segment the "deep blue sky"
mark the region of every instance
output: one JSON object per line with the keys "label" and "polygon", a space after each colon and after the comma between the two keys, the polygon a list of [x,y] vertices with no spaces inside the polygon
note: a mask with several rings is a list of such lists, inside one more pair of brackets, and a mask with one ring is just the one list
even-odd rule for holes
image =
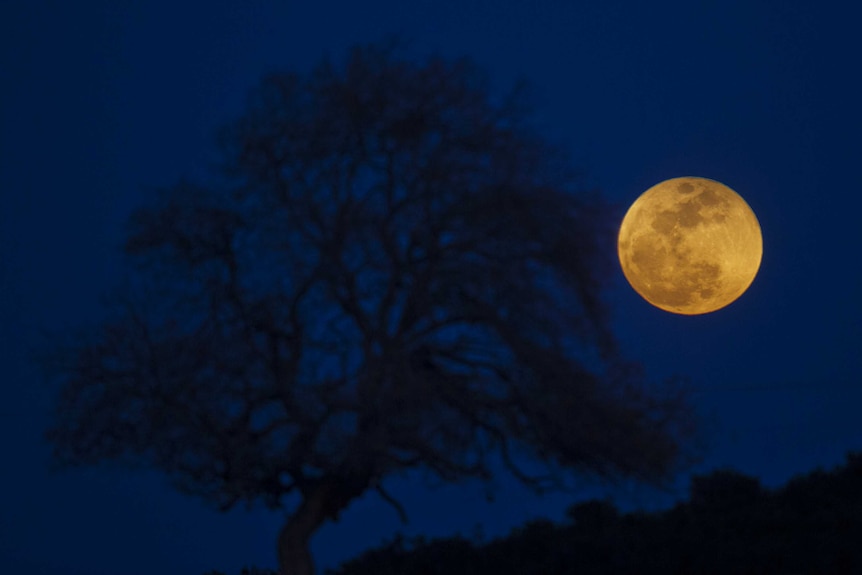
{"label": "deep blue sky", "polygon": [[[350,44],[378,40],[393,32],[412,40],[413,51],[472,56],[502,87],[522,76],[532,84],[539,118],[551,136],[568,140],[577,159],[608,198],[625,206],[654,183],[674,176],[695,175],[721,180],[744,196],[761,220],[765,253],[760,274],[746,295],[723,311],[703,317],[672,316],[647,305],[618,276],[612,294],[618,333],[628,354],[644,363],[654,378],[684,372],[697,384],[697,404],[710,422],[712,447],[703,470],[729,465],[775,486],[797,472],[840,463],[846,450],[861,449],[862,273],[858,253],[862,204],[858,166],[862,155],[858,63],[862,55],[854,15],[845,11],[846,1],[689,0],[676,2],[528,0],[206,1],[151,0],[147,2],[4,0],[0,4],[0,449],[0,571],[38,575],[198,575],[213,567],[235,573],[243,564],[274,565],[274,540],[281,517],[260,511],[219,514],[172,492],[161,477],[105,469],[49,474],[47,446],[41,441],[49,398],[26,354],[41,327],[73,326],[99,316],[98,296],[116,280],[119,242],[126,214],[155,188],[207,173],[216,129],[242,112],[246,94],[264,73],[277,69],[306,69],[326,53],[339,57]],[[560,518],[571,497],[537,498],[504,481],[495,504],[486,504],[476,485],[428,490],[418,480],[392,482],[392,492],[404,499],[411,517],[407,534],[470,534],[478,523],[488,535],[498,535],[532,517]],[[313,542],[319,565],[330,567],[393,534],[399,526],[396,514],[372,495],[354,504],[339,524],[326,526]],[[618,494],[622,505],[652,505],[658,500],[647,490]]]}

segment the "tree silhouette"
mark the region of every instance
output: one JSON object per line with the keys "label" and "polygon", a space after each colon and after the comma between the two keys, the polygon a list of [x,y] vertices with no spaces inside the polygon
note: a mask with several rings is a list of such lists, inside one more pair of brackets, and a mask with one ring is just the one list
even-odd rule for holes
{"label": "tree silhouette", "polygon": [[[529,127],[518,93],[496,100],[481,73],[468,61],[433,58],[414,63],[385,46],[356,47],[341,66],[325,62],[308,74],[272,74],[255,92],[247,112],[223,133],[224,179],[208,187],[182,181],[133,215],[126,245],[131,271],[106,320],[64,349],[55,368],[62,387],[49,436],[59,464],[86,465],[108,460],[160,469],[182,490],[227,509],[241,501],[290,510],[276,546],[283,575],[312,575],[309,538],[326,520],[336,520],[355,498],[373,489],[403,514],[403,508],[386,492],[382,480],[395,473],[419,468],[444,481],[491,480],[495,457],[522,481],[536,490],[563,486],[569,470],[658,481],[672,473],[682,454],[691,413],[678,391],[648,387],[616,354],[600,296],[612,258],[609,209],[583,190],[562,154]],[[542,463],[542,475],[529,474],[523,462]]]}

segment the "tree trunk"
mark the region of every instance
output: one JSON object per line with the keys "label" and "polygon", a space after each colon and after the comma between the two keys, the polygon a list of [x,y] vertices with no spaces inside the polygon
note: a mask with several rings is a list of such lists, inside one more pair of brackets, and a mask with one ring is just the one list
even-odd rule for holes
{"label": "tree trunk", "polygon": [[281,575],[315,575],[314,561],[309,548],[310,538],[327,519],[337,520],[339,514],[355,498],[365,492],[369,484],[369,480],[345,482],[335,478],[327,478],[304,494],[302,502],[295,512],[289,518],[278,535],[278,549],[279,569]]}
{"label": "tree trunk", "polygon": [[319,526],[323,523],[323,519],[319,519],[310,511],[304,509],[306,502],[304,501],[297,512],[289,519],[280,532],[278,539],[278,549],[279,571],[281,575],[314,575],[315,571],[314,563],[309,547],[310,537]]}

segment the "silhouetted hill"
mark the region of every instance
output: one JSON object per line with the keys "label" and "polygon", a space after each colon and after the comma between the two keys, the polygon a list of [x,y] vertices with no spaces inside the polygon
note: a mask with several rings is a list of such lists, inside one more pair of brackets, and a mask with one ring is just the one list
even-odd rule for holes
{"label": "silhouetted hill", "polygon": [[[849,453],[844,464],[829,471],[820,469],[792,478],[786,485],[775,489],[764,488],[757,479],[726,469],[692,478],[688,499],[664,511],[621,513],[612,502],[600,500],[580,502],[567,509],[567,521],[561,525],[546,520],[532,521],[512,531],[508,536],[481,543],[461,536],[433,539],[419,537],[408,540],[399,535],[386,544],[370,550],[330,571],[326,575],[743,575],[857,575],[862,573],[862,453]],[[239,575],[277,575],[268,570],[245,570]]]}
{"label": "silhouetted hill", "polygon": [[720,470],[692,479],[689,499],[663,511],[620,513],[611,502],[593,500],[573,505],[568,512],[569,522],[558,525],[548,521],[533,521],[501,538],[482,544],[459,537],[432,540],[396,538],[386,546],[368,551],[328,573],[332,575],[565,575],[681,574],[721,575],[862,574],[862,454],[850,453],[844,465],[830,471],[818,470],[794,478],[778,489],[765,489],[758,480],[731,470]]}

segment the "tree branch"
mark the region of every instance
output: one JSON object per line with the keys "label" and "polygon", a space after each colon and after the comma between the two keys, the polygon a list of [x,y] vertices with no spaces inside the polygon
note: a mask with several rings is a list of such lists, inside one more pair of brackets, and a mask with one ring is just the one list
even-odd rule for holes
{"label": "tree branch", "polygon": [[386,491],[381,482],[378,481],[374,486],[379,495],[388,503],[393,506],[398,514],[402,524],[407,524],[409,520],[405,510],[401,503],[395,499]]}

